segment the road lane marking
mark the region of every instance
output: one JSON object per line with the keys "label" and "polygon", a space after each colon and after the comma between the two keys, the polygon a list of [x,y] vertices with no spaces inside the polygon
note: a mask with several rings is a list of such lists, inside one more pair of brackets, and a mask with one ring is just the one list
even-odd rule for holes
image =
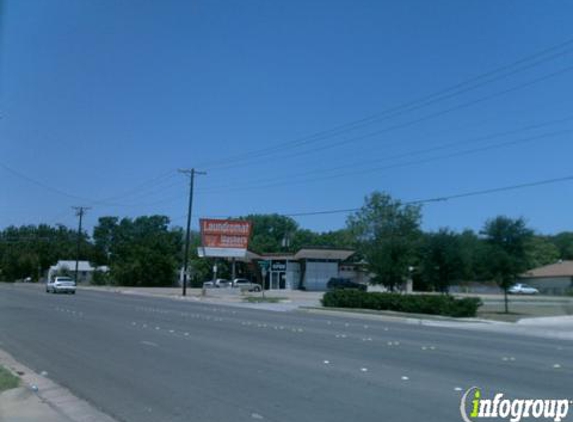
{"label": "road lane marking", "polygon": [[145,341],[141,341],[140,343],[144,345],[154,347],[158,347],[158,344],[154,343],[155,342]]}

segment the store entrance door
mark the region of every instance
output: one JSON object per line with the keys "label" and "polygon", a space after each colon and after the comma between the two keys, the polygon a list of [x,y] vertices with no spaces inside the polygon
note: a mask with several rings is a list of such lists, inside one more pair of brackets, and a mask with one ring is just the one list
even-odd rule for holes
{"label": "store entrance door", "polygon": [[272,290],[286,289],[286,276],[287,262],[284,260],[277,260],[271,262],[270,271],[270,284],[269,288]]}
{"label": "store entrance door", "polygon": [[275,290],[279,288],[279,273],[277,272],[271,272],[271,279],[270,288],[271,290]]}
{"label": "store entrance door", "polygon": [[285,289],[286,287],[286,272],[271,272],[270,275],[271,275],[270,280],[270,289],[272,290]]}

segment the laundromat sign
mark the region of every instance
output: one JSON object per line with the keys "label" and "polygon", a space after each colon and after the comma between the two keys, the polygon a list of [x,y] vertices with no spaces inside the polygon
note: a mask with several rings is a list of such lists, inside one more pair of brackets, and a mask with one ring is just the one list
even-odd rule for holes
{"label": "laundromat sign", "polygon": [[248,221],[209,219],[201,219],[200,222],[202,243],[203,247],[210,248],[220,248],[243,249],[247,249],[252,228],[252,223]]}

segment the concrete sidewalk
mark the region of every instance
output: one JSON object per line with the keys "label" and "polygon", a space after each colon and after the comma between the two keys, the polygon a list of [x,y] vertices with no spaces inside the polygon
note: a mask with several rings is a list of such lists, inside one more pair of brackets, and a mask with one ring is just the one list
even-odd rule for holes
{"label": "concrete sidewalk", "polygon": [[34,422],[38,421],[47,422],[74,422],[63,414],[50,406],[47,402],[45,402],[33,391],[28,387],[22,387],[6,391],[0,394],[0,422]]}
{"label": "concrete sidewalk", "polygon": [[275,290],[265,291],[265,297],[270,298],[281,298],[280,302],[276,303],[260,302],[262,303],[251,303],[244,301],[249,297],[253,297],[258,298],[262,297],[262,293],[250,292],[242,292],[238,289],[222,288],[220,289],[216,288],[206,289],[204,296],[201,288],[188,288],[186,297],[181,296],[181,288],[165,287],[125,287],[93,286],[78,286],[78,290],[85,290],[114,293],[118,294],[169,298],[177,300],[206,303],[222,304],[254,309],[262,309],[274,311],[286,311],[295,310],[301,307],[320,306],[320,300],[325,292],[307,292],[295,290]]}
{"label": "concrete sidewalk", "polygon": [[115,420],[96,409],[87,402],[76,397],[68,390],[51,381],[48,373],[38,374],[18,362],[9,354],[0,350],[0,364],[20,377],[22,386],[14,389],[8,390],[0,394],[0,422],[116,422]]}

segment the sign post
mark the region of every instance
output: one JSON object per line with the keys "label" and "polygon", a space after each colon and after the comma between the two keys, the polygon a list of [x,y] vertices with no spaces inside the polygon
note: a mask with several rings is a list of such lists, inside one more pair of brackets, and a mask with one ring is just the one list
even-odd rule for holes
{"label": "sign post", "polygon": [[270,264],[270,262],[266,260],[262,260],[264,261],[259,261],[258,263],[261,269],[262,279],[262,297],[265,298],[266,277],[267,275]]}

